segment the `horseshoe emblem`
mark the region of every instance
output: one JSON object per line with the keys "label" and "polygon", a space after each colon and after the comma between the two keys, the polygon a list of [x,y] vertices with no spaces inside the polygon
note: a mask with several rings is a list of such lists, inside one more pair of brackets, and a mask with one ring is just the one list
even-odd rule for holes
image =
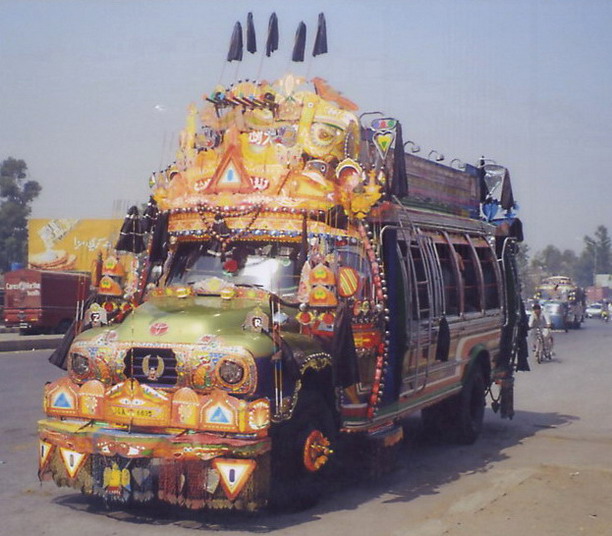
{"label": "horseshoe emblem", "polygon": [[[158,356],[147,355],[143,358],[142,365],[142,369],[144,374],[148,380],[153,381],[158,381],[163,374],[165,367],[163,359]],[[151,363],[152,358],[156,360],[156,362]]]}

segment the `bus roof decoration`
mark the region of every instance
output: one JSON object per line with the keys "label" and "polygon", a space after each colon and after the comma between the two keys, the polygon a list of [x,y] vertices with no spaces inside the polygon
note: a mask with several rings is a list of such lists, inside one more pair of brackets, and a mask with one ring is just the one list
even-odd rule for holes
{"label": "bus roof decoration", "polygon": [[[196,232],[205,233],[209,226],[198,214],[226,207],[225,213],[254,210],[255,206],[263,207],[262,215],[270,211],[290,213],[314,213],[340,206],[347,217],[364,218],[385,192],[407,204],[474,218],[481,218],[479,173],[489,172],[490,166],[479,168],[466,164],[462,170],[405,152],[403,145],[403,130],[398,120],[390,117],[377,118],[360,130],[357,105],[319,77],[309,81],[289,74],[273,82],[242,80],[228,87],[218,86],[205,97],[203,107],[189,106],[185,129],[181,132],[175,164],[152,176],[153,196],[161,211],[171,212],[170,222],[173,232],[189,233]],[[509,175],[505,171],[504,207],[508,201]],[[495,220],[496,210],[491,210],[484,219]],[[488,177],[485,173],[480,183],[486,186]],[[301,224],[290,232],[301,233]],[[245,222],[233,220],[238,227]]]}
{"label": "bus roof decoration", "polygon": [[313,80],[314,90],[310,89],[303,78],[288,75],[272,83],[245,80],[228,87],[216,87],[199,110],[195,105],[189,107],[187,120],[180,136],[176,162],[172,168],[156,174],[152,184],[154,197],[161,211],[181,212],[188,215],[170,217],[175,221],[182,220],[180,227],[183,231],[205,230],[208,226],[197,213],[207,211],[209,207],[225,207],[233,213],[262,205],[277,212],[326,211],[339,204],[348,216],[365,213],[378,198],[379,184],[359,166],[359,121],[352,111],[356,106],[320,78]]}
{"label": "bus roof decoration", "polygon": [[[275,81],[240,80],[226,87],[219,85],[206,95],[202,107],[190,106],[174,164],[151,177],[153,198],[161,213],[167,213],[170,235],[210,235],[214,218],[220,216],[231,233],[243,228],[248,214],[268,231],[287,236],[301,236],[303,217],[325,223],[320,215],[335,210],[332,224],[350,218],[366,219],[372,208],[383,199],[396,199],[409,206],[418,206],[467,217],[495,221],[500,206],[507,211],[506,220],[515,204],[506,168],[490,165],[483,160],[478,168],[467,164],[460,169],[405,151],[402,125],[398,120],[378,112],[367,112],[357,116],[358,106],[320,77],[309,80],[289,74]],[[244,42],[241,23],[235,23],[227,61],[241,61]],[[326,16],[320,12],[312,56],[327,52]],[[292,61],[303,61],[306,42],[306,25],[300,21],[295,37]],[[273,12],[269,19],[266,52],[268,56],[278,48],[278,20]],[[262,220],[272,213],[296,214],[297,224],[289,229],[281,220],[266,225]],[[247,51],[256,52],[254,17],[250,12],[247,18]],[[382,115],[362,127],[361,118],[370,113]],[[500,200],[491,196],[499,190]],[[339,208],[344,218],[337,218]]]}

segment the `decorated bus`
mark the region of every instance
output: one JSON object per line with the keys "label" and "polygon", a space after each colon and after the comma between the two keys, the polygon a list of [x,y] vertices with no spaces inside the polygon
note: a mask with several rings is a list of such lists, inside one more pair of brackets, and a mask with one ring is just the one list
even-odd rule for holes
{"label": "decorated bus", "polygon": [[286,75],[273,82],[243,81],[207,92],[200,107],[190,105],[174,163],[150,177],[152,193],[147,210],[130,209],[115,251],[100,259],[92,279],[97,287],[52,360],[68,374],[44,387],[44,419],[39,422],[39,477],[108,501],[133,502],[162,501],[191,508],[254,510],[270,505],[314,503],[337,457],[367,459],[373,471],[382,470],[403,437],[402,420],[421,411],[427,430],[459,443],[473,443],[481,431],[487,396],[501,417],[512,418],[514,371],[527,369],[523,309],[514,257],[521,232],[512,207],[496,200],[499,217],[482,203],[492,204],[486,163],[458,169],[405,153],[400,121],[385,116],[364,123],[356,105],[325,81]]}
{"label": "decorated bus", "polygon": [[585,291],[574,282],[570,277],[557,275],[548,277],[543,279],[536,289],[534,298],[551,309],[548,313],[553,319],[553,326],[557,329],[579,328],[585,319],[586,299]]}

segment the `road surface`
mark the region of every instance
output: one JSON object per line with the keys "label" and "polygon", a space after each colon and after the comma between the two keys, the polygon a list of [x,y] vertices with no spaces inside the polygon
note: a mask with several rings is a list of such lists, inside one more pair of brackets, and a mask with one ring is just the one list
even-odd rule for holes
{"label": "road surface", "polygon": [[476,444],[468,447],[429,443],[421,436],[419,419],[411,419],[406,426],[407,435],[396,471],[374,482],[362,475],[349,472],[331,483],[321,503],[306,512],[244,516],[168,511],[108,510],[90,505],[83,497],[66,488],[57,488],[50,481],[41,485],[36,478],[37,456],[36,420],[41,417],[41,386],[63,373],[46,362],[49,351],[0,353],[0,535],[12,535],[167,536],[199,533],[234,534],[268,533],[273,535],[398,536],[542,536],[612,536],[612,326],[592,318],[581,330],[556,333],[556,356],[552,362],[541,364],[531,363],[532,371],[517,373],[515,400],[516,415],[512,421],[502,420],[487,409],[483,434]]}

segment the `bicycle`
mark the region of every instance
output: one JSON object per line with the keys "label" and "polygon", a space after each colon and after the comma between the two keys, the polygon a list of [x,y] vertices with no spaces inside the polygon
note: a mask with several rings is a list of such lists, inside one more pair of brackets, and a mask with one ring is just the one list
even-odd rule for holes
{"label": "bicycle", "polygon": [[536,328],[536,342],[534,355],[535,355],[537,363],[541,363],[546,360],[551,362],[552,358],[552,349],[550,345],[550,340],[547,338],[545,339],[542,328]]}

